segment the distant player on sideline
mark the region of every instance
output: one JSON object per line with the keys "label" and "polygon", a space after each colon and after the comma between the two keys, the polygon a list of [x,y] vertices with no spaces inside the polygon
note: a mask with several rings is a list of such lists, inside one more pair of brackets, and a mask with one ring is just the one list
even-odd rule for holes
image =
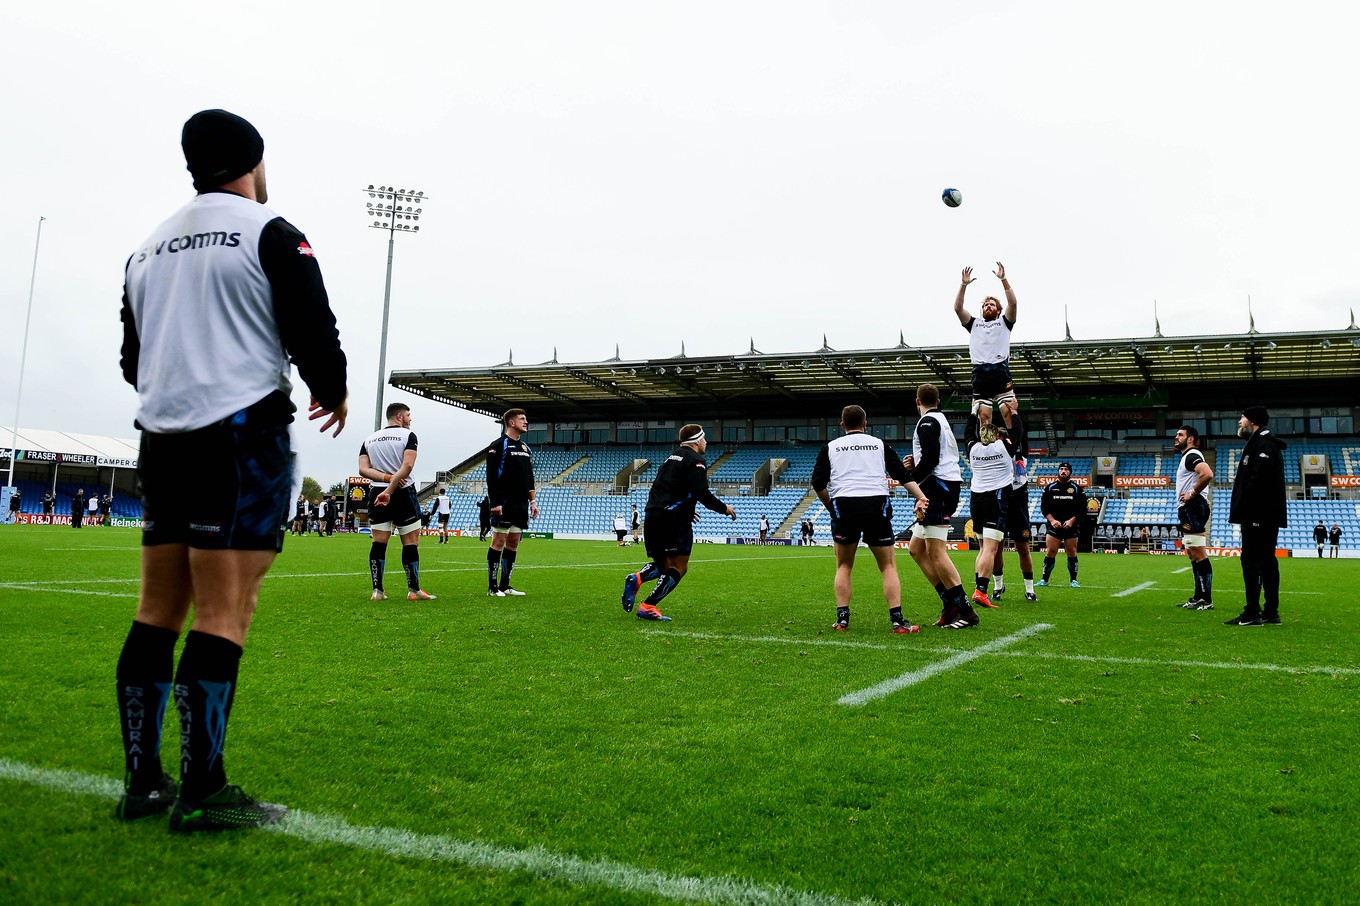
{"label": "distant player on sideline", "polygon": [[1019,411],[1009,368],[1011,334],[1017,316],[1017,299],[1007,279],[1004,266],[998,261],[995,276],[1000,279],[1007,301],[1003,312],[1001,302],[993,296],[984,297],[981,309],[982,320],[975,319],[963,306],[967,286],[974,281],[971,267],[964,268],[953,310],[964,328],[969,331],[970,358],[972,363],[972,412],[978,416],[982,425],[991,422],[993,404],[1013,412]]}
{"label": "distant player on sideline", "polygon": [[981,541],[975,567],[975,589],[971,597],[972,603],[988,608],[996,607],[987,594],[995,561],[1006,536],[1006,506],[1015,477],[1015,446],[1005,430],[992,424],[979,425],[977,415],[969,416],[966,439],[972,477],[970,491],[970,512]]}
{"label": "distant player on sideline", "polygon": [[[1006,536],[1014,542],[1025,588],[1024,597],[1027,602],[1037,602],[1032,562],[1030,511],[1028,492],[1028,463],[1029,449],[1027,436],[1022,419],[1016,413],[1004,413],[1004,423],[1016,447],[1015,473],[1010,494],[1006,502]],[[991,596],[993,601],[999,601],[1004,596],[1004,543],[997,547],[993,570],[994,590]]]}
{"label": "distant player on sideline", "polygon": [[420,587],[418,542],[420,538],[421,514],[415,491],[415,482],[411,477],[417,457],[417,437],[410,429],[411,415],[409,407],[397,401],[386,408],[387,426],[373,433],[362,444],[358,460],[359,474],[372,480],[371,491],[375,493],[370,513],[371,543],[369,560],[372,588],[371,601],[387,600],[383,585],[388,541],[394,531],[400,536],[402,564],[408,587],[407,599],[411,601],[428,601],[437,599]]}
{"label": "distant player on sideline", "polygon": [[831,516],[836,563],[834,590],[837,614],[833,630],[846,631],[849,627],[853,565],[861,536],[875,558],[882,577],[883,593],[888,606],[891,632],[901,634],[918,632],[920,628],[903,617],[900,580],[896,564],[892,510],[887,479],[890,475],[905,487],[916,500],[916,510],[924,513],[929,502],[891,446],[866,432],[867,417],[864,409],[856,405],[845,406],[841,415],[842,436],[831,441],[819,451],[812,475],[811,486]]}
{"label": "distant player on sideline", "polygon": [[1340,541],[1342,534],[1342,530],[1337,522],[1333,522],[1329,534],[1330,552],[1330,558],[1338,558],[1339,552]]}
{"label": "distant player on sideline", "polygon": [[768,535],[770,528],[769,520],[765,514],[762,514],[759,523],[759,536],[761,545],[765,545],[768,540]]}
{"label": "distant player on sideline", "polygon": [[913,432],[913,452],[903,460],[912,477],[928,500],[927,508],[913,527],[909,552],[940,598],[943,606],[942,613],[934,625],[941,628],[962,629],[978,625],[980,618],[967,599],[958,572],[949,556],[946,544],[950,526],[950,516],[958,509],[961,481],[961,470],[957,443],[951,426],[939,407],[939,390],[932,384],[926,383],[917,388],[916,403],[920,417]]}
{"label": "distant player on sideline", "polygon": [[640,536],[642,524],[641,517],[637,503],[631,504],[631,533],[632,543],[636,544],[640,540]]}
{"label": "distant player on sideline", "polygon": [[439,526],[438,543],[447,543],[449,535],[448,528],[451,512],[451,501],[445,488],[441,487],[435,502],[435,508]]}
{"label": "distant player on sideline", "polygon": [[1071,588],[1080,588],[1078,577],[1079,567],[1077,549],[1081,518],[1087,511],[1086,493],[1072,478],[1072,468],[1070,463],[1064,461],[1059,464],[1058,479],[1046,487],[1041,498],[1041,511],[1047,522],[1043,576],[1037,585],[1048,586],[1050,576],[1055,564],[1057,552],[1060,546],[1065,549]]}
{"label": "distant player on sideline", "polygon": [[530,448],[521,439],[529,424],[526,412],[521,409],[510,409],[502,417],[504,432],[487,450],[487,479],[493,537],[487,556],[488,565],[489,597],[524,596],[510,584],[519,544],[530,520],[538,518],[539,510],[535,501],[536,493]]}
{"label": "distant player on sideline", "polygon": [[1213,481],[1214,474],[1199,449],[1199,433],[1195,427],[1187,425],[1179,428],[1175,436],[1173,449],[1182,455],[1176,473],[1176,489],[1179,503],[1178,514],[1184,550],[1191,563],[1195,591],[1189,599],[1178,606],[1192,610],[1212,610],[1212,567],[1206,547],[1207,541],[1206,529],[1210,518],[1210,505],[1202,493]]}
{"label": "distant player on sideline", "polygon": [[644,620],[669,621],[656,606],[676,588],[686,573],[693,544],[693,523],[697,521],[695,506],[700,503],[712,511],[726,515],[735,522],[735,510],[715,496],[709,488],[704,453],[707,447],[706,434],[701,426],[689,423],[678,431],[679,446],[661,465],[648,497],[643,535],[647,553],[651,560],[642,570],[625,577],[622,605],[625,612],[632,612],[640,586],[647,581],[658,580],[657,584],[637,610],[637,617]]}
{"label": "distant player on sideline", "polygon": [[1317,548],[1317,555],[1320,560],[1324,555],[1324,549],[1328,537],[1328,533],[1323,521],[1319,520],[1314,529],[1314,535]]}

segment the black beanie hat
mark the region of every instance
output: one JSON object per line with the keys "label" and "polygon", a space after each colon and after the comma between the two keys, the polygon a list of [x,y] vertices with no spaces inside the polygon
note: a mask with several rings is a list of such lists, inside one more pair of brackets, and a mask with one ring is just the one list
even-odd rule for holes
{"label": "black beanie hat", "polygon": [[221,109],[212,109],[195,113],[183,126],[181,142],[188,169],[193,177],[194,188],[201,192],[215,188],[238,178],[254,169],[262,159],[264,147],[263,139],[253,125],[243,118]]}
{"label": "black beanie hat", "polygon": [[1242,410],[1242,415],[1258,428],[1262,428],[1267,426],[1269,422],[1269,416],[1267,411],[1263,406],[1249,406]]}

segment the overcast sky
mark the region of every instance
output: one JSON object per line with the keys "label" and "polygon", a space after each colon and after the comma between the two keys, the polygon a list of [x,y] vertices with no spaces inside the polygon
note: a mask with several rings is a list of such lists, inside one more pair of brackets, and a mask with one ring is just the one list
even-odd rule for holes
{"label": "overcast sky", "polygon": [[[1001,2],[442,3],[76,2],[0,4],[0,113],[5,202],[0,220],[0,303],[6,335],[0,367],[0,424],[13,420],[37,219],[44,215],[20,426],[131,437],[135,395],[118,373],[120,282],[128,253],[193,193],[178,144],[181,123],[196,110],[220,106],[249,118],[264,135],[271,206],[305,232],[318,255],[350,362],[351,421],[339,440],[321,440],[304,421],[296,430],[304,472],[328,484],[352,473],[359,444],[372,428],[387,234],[366,227],[363,187],[374,182],[428,193],[420,234],[396,237],[388,370],[517,363],[601,361],[619,348],[624,359],[689,354],[797,351],[880,347],[964,342],[950,306],[964,264],[982,272],[969,306],[998,287],[989,270],[1003,260],[1020,299],[1016,342],[1062,339],[1065,306],[1076,339],[1150,336],[1155,299],[1166,335],[1246,331],[1248,295],[1260,331],[1344,328],[1360,297],[1355,39],[1360,16],[1353,4]],[[413,406],[423,483],[497,434],[493,421],[389,390]],[[940,203],[946,185],[962,190],[960,209]]]}

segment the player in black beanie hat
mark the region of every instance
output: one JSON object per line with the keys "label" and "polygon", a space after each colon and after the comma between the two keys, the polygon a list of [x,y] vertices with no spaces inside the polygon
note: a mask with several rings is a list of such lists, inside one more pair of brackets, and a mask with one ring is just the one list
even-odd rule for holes
{"label": "player in black beanie hat", "polygon": [[1257,429],[1262,428],[1267,426],[1269,422],[1269,415],[1267,409],[1261,406],[1256,405],[1247,407],[1242,410],[1242,415],[1246,417]]}
{"label": "player in black beanie hat", "polygon": [[243,118],[222,109],[210,109],[195,114],[183,125],[181,143],[188,169],[194,180],[194,187],[200,192],[211,190],[234,180],[252,171],[262,160],[264,148],[263,139],[253,125]]}

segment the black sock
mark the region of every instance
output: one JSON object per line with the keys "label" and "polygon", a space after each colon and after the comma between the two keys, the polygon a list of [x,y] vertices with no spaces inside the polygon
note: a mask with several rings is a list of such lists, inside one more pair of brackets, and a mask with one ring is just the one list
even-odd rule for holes
{"label": "black sock", "polygon": [[1056,561],[1056,557],[1045,557],[1042,576],[1042,581],[1047,581],[1050,577]]}
{"label": "black sock", "polygon": [[1033,579],[1033,574],[1032,570],[1028,571],[1022,571],[1022,579],[1032,581]]}
{"label": "black sock", "polygon": [[383,588],[383,580],[385,568],[386,544],[373,542],[370,549],[370,570],[373,590],[380,592]]}
{"label": "black sock", "polygon": [[989,578],[978,576],[976,584],[977,589],[985,595],[987,591],[990,580]]}
{"label": "black sock", "polygon": [[420,592],[419,569],[419,551],[417,545],[402,545],[402,561],[409,592]]}
{"label": "black sock", "polygon": [[901,606],[890,608],[889,613],[891,623],[895,625],[902,624],[904,623]]}
{"label": "black sock", "polygon": [[842,623],[848,625],[850,610],[849,606],[837,606],[837,623],[840,624]]}
{"label": "black sock", "polygon": [[174,631],[134,621],[125,642],[116,669],[117,694],[125,755],[125,766],[129,791],[142,796],[158,788],[164,772],[160,758],[161,739],[165,713],[171,694],[174,670],[174,648],[179,634]]}
{"label": "black sock", "polygon": [[181,726],[181,798],[195,804],[226,786],[226,773],[223,757],[228,723],[234,695],[242,649],[231,640],[197,631],[189,631],[176,675],[174,690]]}
{"label": "black sock", "polygon": [[643,569],[639,571],[639,578],[640,582],[647,582],[659,578],[662,574],[662,569],[658,563],[651,561]]}
{"label": "black sock", "polygon": [[1076,581],[1078,577],[1079,562],[1077,557],[1069,557],[1067,560],[1067,566],[1071,581]]}
{"label": "black sock", "polygon": [[948,606],[960,609],[971,609],[964,591],[963,585],[960,584],[946,590],[946,595],[945,599]]}
{"label": "black sock", "polygon": [[494,592],[498,587],[498,574],[503,552],[494,548],[488,548],[487,555],[489,589]]}
{"label": "black sock", "polygon": [[1195,597],[1200,600],[1207,601],[1212,601],[1212,569],[1210,560],[1206,559],[1194,563],[1192,567],[1195,583]]}
{"label": "black sock", "polygon": [[942,603],[946,603],[946,595],[947,591],[945,586],[942,582],[938,582],[934,585],[934,589],[940,599],[941,599]]}
{"label": "black sock", "polygon": [[667,568],[662,575],[659,582],[645,600],[645,604],[655,606],[675,589],[683,577],[676,568]]}
{"label": "black sock", "polygon": [[510,587],[511,583],[511,575],[516,558],[517,551],[509,549],[502,551],[501,562],[500,590],[504,591]]}

